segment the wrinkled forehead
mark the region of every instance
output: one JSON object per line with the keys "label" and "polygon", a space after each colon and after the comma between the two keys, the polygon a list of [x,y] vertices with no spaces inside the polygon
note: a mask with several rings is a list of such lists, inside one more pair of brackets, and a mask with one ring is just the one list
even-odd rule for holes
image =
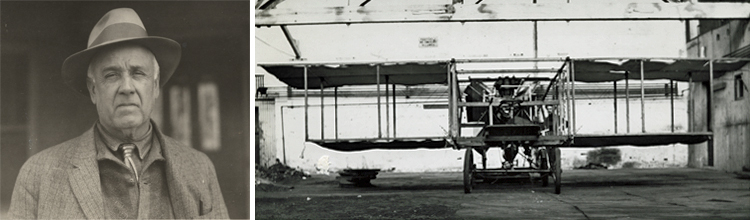
{"label": "wrinkled forehead", "polygon": [[92,58],[90,62],[90,68],[97,70],[101,68],[114,67],[126,68],[137,67],[148,69],[153,69],[155,58],[152,52],[148,49],[137,44],[118,44],[103,48],[96,53]]}

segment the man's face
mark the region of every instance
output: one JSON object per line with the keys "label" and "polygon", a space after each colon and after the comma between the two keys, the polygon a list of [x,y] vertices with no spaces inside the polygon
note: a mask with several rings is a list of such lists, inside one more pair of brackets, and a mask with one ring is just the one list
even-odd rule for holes
{"label": "man's face", "polygon": [[135,45],[124,45],[105,49],[92,58],[89,69],[91,80],[87,83],[91,99],[96,106],[100,121],[105,127],[112,129],[128,129],[135,128],[149,121],[154,101],[159,95],[159,81],[154,77],[156,73],[154,56],[150,51],[143,47]]}

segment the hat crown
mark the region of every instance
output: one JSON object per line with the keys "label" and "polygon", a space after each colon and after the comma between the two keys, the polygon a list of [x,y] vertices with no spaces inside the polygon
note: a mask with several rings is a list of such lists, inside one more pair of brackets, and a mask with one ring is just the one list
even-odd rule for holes
{"label": "hat crown", "polygon": [[148,35],[146,29],[137,13],[132,8],[120,8],[111,10],[104,15],[93,28],[88,39],[87,48],[118,39],[136,37],[144,37]]}
{"label": "hat crown", "polygon": [[179,63],[181,55],[181,45],[177,42],[171,39],[155,36],[149,36],[138,14],[132,8],[117,8],[109,11],[101,18],[91,31],[87,44],[87,49],[78,52],[70,56],[63,62],[62,71],[62,75],[64,82],[76,91],[85,96],[89,96],[89,92],[85,80],[91,59],[103,48],[108,46],[129,43],[136,44],[144,47],[151,51],[160,67],[160,86],[164,85],[175,71]]}

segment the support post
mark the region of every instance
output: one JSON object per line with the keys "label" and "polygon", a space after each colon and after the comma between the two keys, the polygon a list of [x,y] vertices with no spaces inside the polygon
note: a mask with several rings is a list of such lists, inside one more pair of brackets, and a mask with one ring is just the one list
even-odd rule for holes
{"label": "support post", "polygon": [[[552,108],[554,108],[553,112],[550,114],[553,114],[553,125],[554,130],[553,130],[555,135],[562,135],[561,131],[558,129],[560,129],[560,125],[562,114],[559,114],[562,111],[561,107],[560,105],[556,105]],[[562,104],[560,101],[560,95],[559,91],[561,79],[559,78],[554,80],[554,91],[553,100],[558,101],[557,103]],[[549,86],[553,86],[552,81]],[[557,115],[553,113],[558,113]]]}
{"label": "support post", "polygon": [[562,104],[560,101],[560,95],[559,91],[560,85],[560,78],[557,78],[550,82],[549,86],[554,86],[555,92],[552,96],[552,100],[558,101],[559,104],[552,107],[553,108],[551,112],[549,113],[553,115],[552,118],[552,134],[557,135],[561,135],[560,130],[560,118],[563,115],[558,113],[562,110],[560,106]]}
{"label": "support post", "polygon": [[[713,81],[714,73],[713,61],[712,58],[709,62],[709,94],[707,98],[707,102],[708,106],[707,111],[707,129],[709,132],[713,132],[713,115],[714,109],[713,100],[714,94],[713,87],[714,79]],[[714,140],[712,137],[707,143],[708,162],[708,166],[714,166]]]}
{"label": "support post", "polygon": [[[565,125],[569,128],[568,129],[567,135],[572,135],[571,128],[572,127],[571,120],[572,119],[571,114],[571,104],[572,106],[571,93],[570,88],[567,88],[567,84],[570,84],[571,74],[572,76],[572,72],[569,67],[568,70],[568,75],[566,78],[565,88],[564,86],[563,89],[566,94],[565,96],[567,104],[566,106],[567,108],[567,120]],[[573,61],[568,61],[569,63]]]}
{"label": "support post", "polygon": [[693,119],[695,118],[693,114],[695,114],[695,109],[692,108],[694,108],[695,102],[693,102],[693,74],[692,72],[688,72],[688,132],[696,131],[693,127]]}
{"label": "support post", "polygon": [[389,110],[390,112],[389,105],[389,76],[387,75],[385,75],[385,102],[386,106],[385,111],[386,109],[386,137],[389,137],[390,135],[390,117]]}
{"label": "support post", "polygon": [[339,137],[338,130],[338,101],[337,103],[338,98],[337,95],[338,91],[338,87],[334,87],[334,113],[335,119],[334,117],[335,123],[334,122],[335,134],[335,138],[337,141]]}
{"label": "support post", "polygon": [[559,91],[560,85],[560,80],[556,80],[555,82],[554,89],[554,100],[560,100],[560,95]]}
{"label": "support post", "polygon": [[672,80],[670,80],[669,95],[670,93],[670,100],[671,124],[671,132],[673,132],[674,134],[675,128],[675,121],[674,99],[674,81]]}
{"label": "support post", "polygon": [[377,102],[378,122],[378,138],[382,138],[382,126],[381,109],[380,90],[380,65],[376,65],[376,72],[377,98]]}
{"label": "support post", "polygon": [[305,141],[309,140],[309,136],[308,119],[309,119],[308,112],[309,105],[308,100],[308,66],[305,66],[304,69],[304,97],[305,125]]}
{"label": "support post", "polygon": [[396,115],[396,87],[395,82],[392,86],[393,111],[393,138],[396,138]]}
{"label": "support post", "polygon": [[320,81],[320,101],[321,119],[321,140],[325,140],[324,131],[324,123],[325,125],[324,116],[324,90],[323,79],[321,76]]}
{"label": "support post", "polygon": [[490,99],[490,103],[488,109],[488,113],[489,125],[493,125],[494,123],[494,115],[492,103],[493,101],[494,100]]}
{"label": "support post", "polygon": [[281,133],[282,145],[282,149],[283,163],[286,164],[287,164],[286,155],[285,136],[284,117],[284,107],[286,106],[281,106],[280,110],[281,126]]}
{"label": "support post", "polygon": [[448,78],[449,102],[449,138],[453,139],[458,137],[460,127],[458,123],[457,104],[458,101],[457,84],[455,60],[453,58],[448,66],[447,74]]}
{"label": "support post", "polygon": [[714,79],[713,78],[714,74],[713,69],[713,61],[709,59],[709,96],[707,99],[708,106],[707,125],[708,131],[713,131],[713,109],[714,111],[713,104],[713,97],[714,93],[713,88]]}
{"label": "support post", "polygon": [[453,97],[454,105],[454,122],[453,124],[454,134],[456,137],[460,137],[460,125],[459,108],[458,104],[460,100],[460,94],[459,83],[457,75],[458,74],[457,69],[457,67],[454,60],[451,70],[454,85],[453,88],[452,86],[454,98]]}
{"label": "support post", "polygon": [[644,83],[644,64],[643,60],[640,60],[640,79],[641,99],[641,109],[642,129],[642,133],[646,133],[645,124],[645,109],[644,100],[645,96]]}
{"label": "support post", "polygon": [[618,122],[617,118],[618,114],[617,109],[617,81],[613,81],[614,93],[614,99],[613,97],[614,105],[614,133],[617,134],[618,132]]}
{"label": "support post", "polygon": [[626,71],[625,89],[626,95],[626,103],[625,101],[626,107],[626,133],[630,133],[630,126],[629,103],[629,72]]}
{"label": "support post", "polygon": [[572,94],[572,101],[571,99],[572,107],[572,115],[571,124],[572,122],[573,135],[575,135],[577,131],[576,130],[576,114],[575,95],[575,69],[574,62],[575,61],[571,60],[570,66]]}
{"label": "support post", "polygon": [[453,115],[453,105],[455,105],[455,103],[453,103],[453,71],[451,71],[453,67],[453,62],[452,62],[445,66],[447,67],[445,72],[446,76],[446,81],[448,81],[448,136],[449,138],[453,138],[453,117],[456,115]]}
{"label": "support post", "polygon": [[[533,35],[534,53],[534,58],[538,58],[538,21],[533,21]],[[535,61],[534,64],[534,69],[538,69],[538,61]]]}

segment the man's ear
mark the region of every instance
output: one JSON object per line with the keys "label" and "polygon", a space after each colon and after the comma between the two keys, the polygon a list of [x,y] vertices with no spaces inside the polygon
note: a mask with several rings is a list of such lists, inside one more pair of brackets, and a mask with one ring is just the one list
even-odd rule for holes
{"label": "man's ear", "polygon": [[93,104],[96,104],[96,101],[94,97],[95,93],[94,88],[95,90],[95,87],[91,79],[87,77],[86,80],[86,82],[90,98]]}
{"label": "man's ear", "polygon": [[158,98],[160,94],[161,87],[159,82],[160,78],[161,77],[157,77],[154,83],[155,83],[154,88],[155,88],[154,95],[154,99]]}

